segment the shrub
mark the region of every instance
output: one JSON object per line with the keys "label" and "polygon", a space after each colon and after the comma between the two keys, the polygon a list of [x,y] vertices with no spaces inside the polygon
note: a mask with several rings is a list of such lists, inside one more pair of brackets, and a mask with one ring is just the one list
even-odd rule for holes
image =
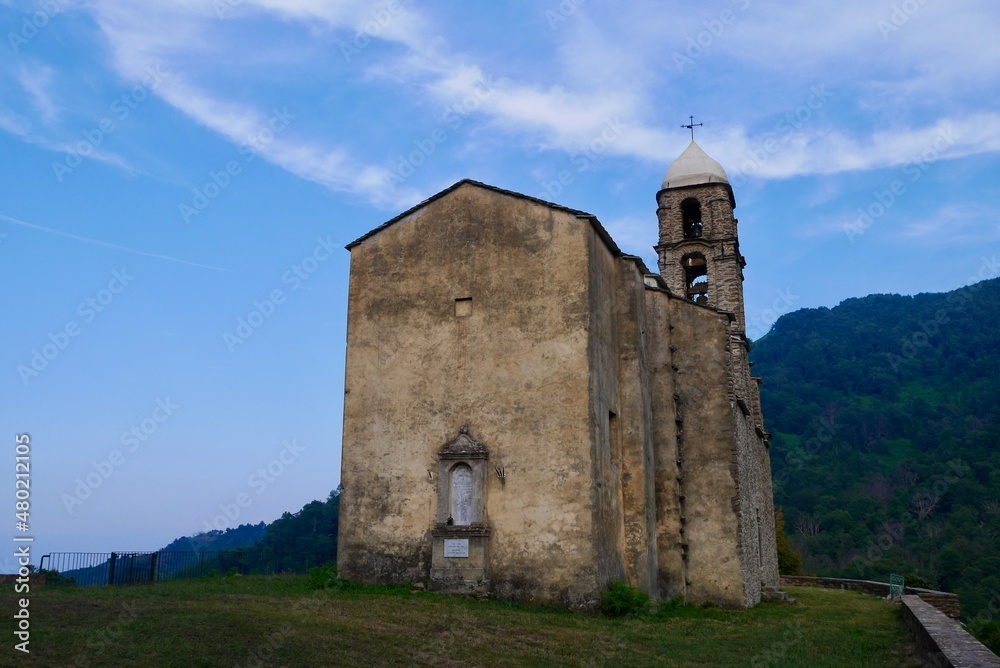
{"label": "shrub", "polygon": [[608,590],[601,592],[601,602],[600,609],[606,616],[615,617],[637,615],[647,613],[650,605],[650,599],[647,594],[630,586],[625,580],[616,580],[608,583]]}
{"label": "shrub", "polygon": [[1000,654],[1000,621],[992,621],[986,622],[977,620],[972,623],[970,630],[975,637],[995,653]]}
{"label": "shrub", "polygon": [[670,614],[685,607],[684,597],[678,596],[660,602],[657,607],[657,614],[663,616],[670,616]]}
{"label": "shrub", "polygon": [[44,569],[37,571],[38,574],[44,576],[46,585],[75,585],[76,583],[75,578],[63,576],[59,571]]}
{"label": "shrub", "polygon": [[324,565],[311,568],[309,571],[309,588],[312,590],[317,590],[334,589],[338,588],[337,574],[335,565],[329,564]]}
{"label": "shrub", "polygon": [[930,581],[914,572],[909,572],[904,575],[905,586],[926,589],[936,589],[935,585]]}

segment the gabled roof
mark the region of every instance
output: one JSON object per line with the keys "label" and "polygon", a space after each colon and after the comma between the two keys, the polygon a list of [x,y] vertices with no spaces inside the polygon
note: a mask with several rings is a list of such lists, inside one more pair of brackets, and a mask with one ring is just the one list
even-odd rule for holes
{"label": "gabled roof", "polygon": [[463,179],[382,224],[345,246],[348,251],[367,239],[374,236],[420,209],[465,185],[470,185],[489,190],[493,192],[524,200],[570,214],[578,218],[587,220],[593,227],[597,234],[616,257],[624,255],[610,235],[593,214],[563,206],[533,197],[500,188],[470,179]]}

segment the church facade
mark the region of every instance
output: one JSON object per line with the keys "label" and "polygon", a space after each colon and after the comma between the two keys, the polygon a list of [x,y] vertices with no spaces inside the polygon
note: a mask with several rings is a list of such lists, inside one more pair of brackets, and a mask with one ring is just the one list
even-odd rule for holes
{"label": "church facade", "polygon": [[338,569],[340,577],[370,583],[427,582],[433,591],[488,594],[502,599],[592,608],[610,581],[623,579],[658,600],[682,595],[689,602],[742,608],[756,604],[766,589],[778,587],[769,447],[747,354],[742,290],[744,259],[739,250],[734,194],[723,169],[693,142],[670,167],[657,197],[659,274],[650,271],[639,258],[622,252],[594,215],[472,181],[461,181],[351,243]]}

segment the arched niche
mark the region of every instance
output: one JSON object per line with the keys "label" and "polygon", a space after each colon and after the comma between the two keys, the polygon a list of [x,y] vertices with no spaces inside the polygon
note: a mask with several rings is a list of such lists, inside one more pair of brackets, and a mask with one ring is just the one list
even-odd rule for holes
{"label": "arched niche", "polygon": [[471,437],[463,425],[457,437],[443,446],[438,454],[437,501],[435,525],[431,532],[431,555],[430,586],[432,590],[456,593],[469,593],[485,591],[489,584],[487,580],[488,544],[490,532],[486,522],[487,465],[489,454],[486,446]]}
{"label": "arched niche", "polygon": [[486,446],[471,437],[463,425],[457,437],[443,446],[439,452],[438,481],[438,498],[436,520],[437,526],[469,527],[483,524],[485,512],[485,494],[488,454]]}
{"label": "arched niche", "polygon": [[686,296],[690,299],[699,303],[707,303],[709,285],[707,261],[702,253],[695,252],[684,255],[681,260],[681,264],[684,271]]}
{"label": "arched niche", "polygon": [[696,198],[685,198],[680,204],[683,235],[685,239],[696,238],[700,238],[703,233],[703,224],[701,206],[700,201]]}

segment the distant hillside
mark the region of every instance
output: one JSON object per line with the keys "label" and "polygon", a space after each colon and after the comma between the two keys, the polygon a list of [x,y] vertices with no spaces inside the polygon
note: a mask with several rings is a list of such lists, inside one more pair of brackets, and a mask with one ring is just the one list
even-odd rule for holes
{"label": "distant hillside", "polygon": [[1000,603],[1000,278],[943,294],[879,295],[847,300],[834,308],[807,309],[783,316],[751,350],[755,374],[764,378],[761,394],[766,426],[773,434],[771,451],[776,504],[782,507],[795,547],[801,551],[806,572],[843,577],[884,577],[892,571],[959,594],[967,617]]}
{"label": "distant hillside", "polygon": [[[256,525],[247,524],[221,531],[214,531],[191,537],[178,538],[156,552],[189,552],[196,553],[253,549],[266,533],[268,527],[263,521]],[[146,554],[139,555],[125,552],[119,554],[120,558],[114,580],[124,583],[143,580],[151,571],[150,555]],[[106,583],[109,579],[110,560],[105,559],[101,563],[91,566],[62,571],[62,577],[71,578],[80,584]],[[158,577],[163,578],[174,577],[195,562],[182,558],[160,563],[156,570]]]}
{"label": "distant hillside", "polygon": [[[286,512],[271,524],[243,525],[223,531],[217,530],[176,539],[156,552],[264,552],[281,556],[280,561],[259,562],[258,572],[267,566],[272,566],[277,570],[291,570],[300,571],[311,566],[336,561],[336,550],[339,504],[339,490],[332,491],[326,501],[312,501],[295,513]],[[190,572],[201,572],[213,567],[222,572],[237,564],[242,570],[245,564],[258,564],[252,557],[241,559],[234,555],[224,557],[210,557],[216,561],[195,561],[185,558],[160,559],[156,568],[157,578],[187,577],[194,564],[198,565]],[[151,556],[122,553],[119,566],[116,570],[115,579],[120,582],[141,581],[152,571]],[[62,571],[62,576],[83,584],[106,583],[109,578],[110,561],[105,560],[97,565]]]}
{"label": "distant hillside", "polygon": [[177,552],[186,551],[192,551],[196,552],[232,550],[252,547],[262,540],[267,531],[267,525],[262,521],[256,525],[246,524],[224,530],[216,530],[187,537],[178,538],[161,549],[161,551]]}

